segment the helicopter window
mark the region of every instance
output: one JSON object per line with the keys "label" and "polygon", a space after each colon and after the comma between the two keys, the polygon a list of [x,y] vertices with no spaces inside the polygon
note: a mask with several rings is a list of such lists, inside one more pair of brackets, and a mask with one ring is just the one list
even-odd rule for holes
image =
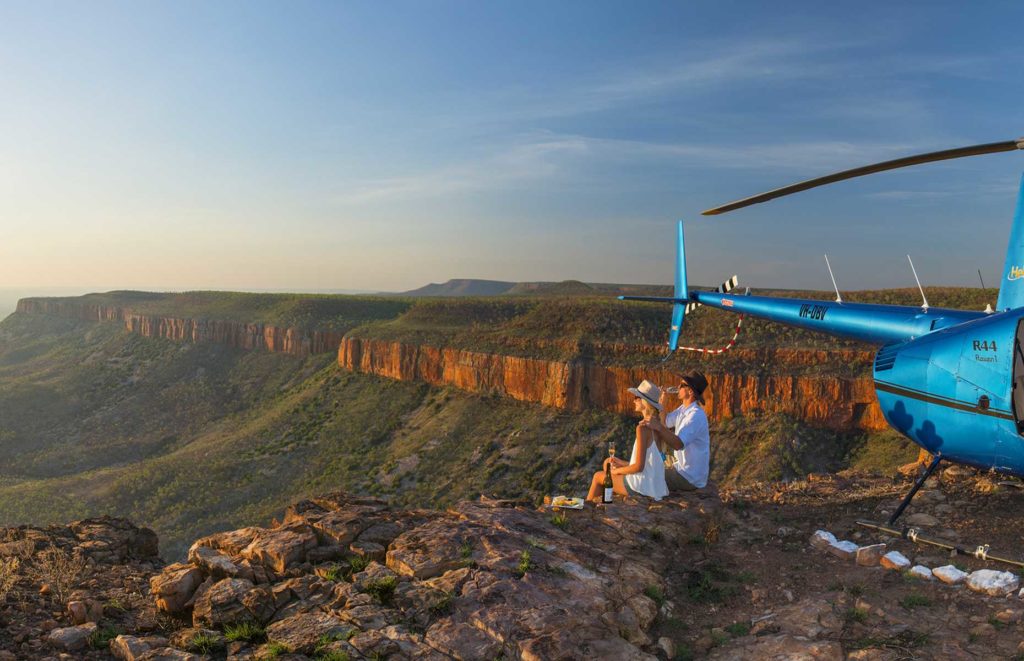
{"label": "helicopter window", "polygon": [[1018,324],[1014,347],[1014,354],[1012,380],[1012,393],[1013,413],[1017,426],[1018,432],[1024,435],[1024,352],[1021,345],[1022,334],[1024,334],[1024,320]]}

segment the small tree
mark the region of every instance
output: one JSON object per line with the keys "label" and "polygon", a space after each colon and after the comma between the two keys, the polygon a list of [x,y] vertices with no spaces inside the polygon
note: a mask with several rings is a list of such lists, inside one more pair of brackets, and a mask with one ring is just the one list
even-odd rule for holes
{"label": "small tree", "polygon": [[49,587],[55,600],[61,605],[65,605],[72,589],[78,584],[86,567],[86,560],[80,556],[75,556],[60,548],[52,545],[35,556],[34,561],[33,575],[38,580]]}

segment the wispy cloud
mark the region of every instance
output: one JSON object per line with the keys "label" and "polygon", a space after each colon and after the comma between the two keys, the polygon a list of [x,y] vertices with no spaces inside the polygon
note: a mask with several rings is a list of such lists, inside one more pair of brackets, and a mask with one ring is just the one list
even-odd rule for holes
{"label": "wispy cloud", "polygon": [[554,182],[605,185],[611,173],[656,166],[667,177],[687,168],[713,169],[783,169],[796,173],[832,170],[886,159],[921,149],[922,145],[907,143],[872,143],[856,144],[839,141],[814,141],[765,144],[744,144],[722,145],[670,142],[663,143],[538,132],[518,137],[517,141],[490,155],[450,166],[396,176],[349,182],[339,190],[335,201],[344,205],[380,204],[401,199],[438,199],[472,192],[505,190]]}

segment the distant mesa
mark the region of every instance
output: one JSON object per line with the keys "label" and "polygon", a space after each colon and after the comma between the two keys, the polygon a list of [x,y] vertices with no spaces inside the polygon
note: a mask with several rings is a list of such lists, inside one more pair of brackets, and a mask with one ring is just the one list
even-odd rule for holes
{"label": "distant mesa", "polygon": [[526,282],[517,284],[506,293],[510,294],[543,295],[581,295],[592,294],[596,292],[595,288],[583,282],[576,280],[568,280],[560,282]]}
{"label": "distant mesa", "polygon": [[495,296],[507,293],[518,283],[501,281],[476,279],[452,279],[444,283],[432,283],[414,290],[403,292],[399,295],[414,297],[447,296]]}
{"label": "distant mesa", "polygon": [[668,288],[651,285],[631,285],[587,283],[577,280],[568,280],[557,282],[512,282],[476,279],[453,279],[441,284],[432,283],[423,287],[398,294],[409,297],[459,297],[515,295],[538,296],[570,296],[609,295],[621,293],[642,293],[654,295],[665,294]]}

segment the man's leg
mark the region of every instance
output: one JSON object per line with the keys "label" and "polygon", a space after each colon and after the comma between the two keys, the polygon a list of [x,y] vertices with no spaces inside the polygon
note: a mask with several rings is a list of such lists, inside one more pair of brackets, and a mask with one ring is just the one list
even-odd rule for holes
{"label": "man's leg", "polygon": [[665,475],[667,485],[670,493],[692,492],[698,489],[692,484],[676,470],[673,468],[666,468]]}

